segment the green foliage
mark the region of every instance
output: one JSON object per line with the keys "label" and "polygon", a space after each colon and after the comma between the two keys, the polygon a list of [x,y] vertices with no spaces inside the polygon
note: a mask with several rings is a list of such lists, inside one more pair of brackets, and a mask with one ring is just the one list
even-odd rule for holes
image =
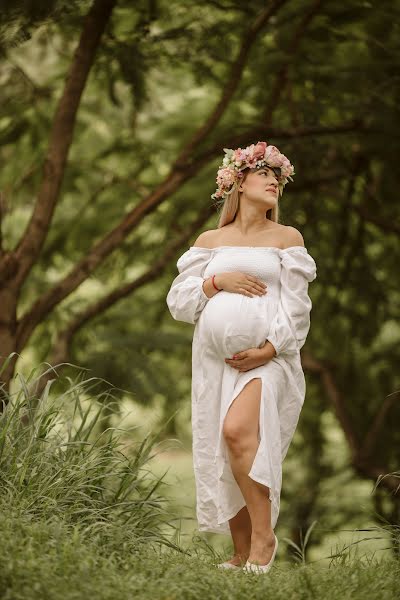
{"label": "green foliage", "polygon": [[127,545],[122,530],[112,529],[106,539],[95,533],[89,536],[78,525],[71,529],[57,519],[47,522],[30,520],[24,517],[16,519],[12,507],[6,506],[0,525],[0,593],[3,597],[17,598],[67,600],[92,596],[100,600],[107,600],[117,597],[121,600],[169,599],[184,600],[216,597],[225,600],[239,600],[244,597],[260,600],[271,597],[281,600],[288,598],[310,598],[332,600],[339,598],[361,600],[368,594],[380,600],[391,600],[396,597],[400,567],[399,560],[380,561],[376,558],[349,561],[347,557],[324,569],[311,565],[276,564],[267,576],[237,572],[222,572],[213,566],[218,559],[203,539],[194,537],[191,552],[179,553],[172,550],[158,551],[144,545],[137,545],[135,549]]}
{"label": "green foliage", "polygon": [[[99,380],[94,378],[71,381],[66,391],[51,398],[51,383],[38,399],[34,391],[39,377],[35,368],[27,378],[17,373],[18,387],[0,418],[0,507],[3,517],[0,521],[0,593],[1,597],[64,600],[91,595],[100,599],[113,598],[199,598],[210,594],[223,598],[264,598],[266,593],[277,598],[300,597],[329,598],[363,598],[366,590],[374,597],[391,600],[396,589],[400,564],[398,560],[379,560],[375,557],[356,556],[351,544],[332,552],[329,568],[322,568],[306,560],[304,551],[313,534],[313,523],[298,548],[291,540],[281,539],[281,553],[272,572],[265,578],[250,574],[221,572],[214,565],[225,557],[214,550],[204,535],[193,535],[187,549],[179,540],[180,529],[174,525],[174,516],[161,494],[162,478],[151,477],[146,467],[155,454],[157,434],[146,437],[135,447],[125,447],[122,442],[130,437],[131,431],[112,427],[98,436],[98,429],[102,416],[103,394],[97,392]],[[282,559],[283,541],[296,548],[297,555],[292,564]],[[398,528],[370,528],[378,539],[384,539],[388,532],[398,539]],[[111,387],[107,399],[115,400]]]}
{"label": "green foliage", "polygon": [[[35,331],[26,350],[37,360],[46,360],[60,332],[85,308],[145,272],[161,257],[168,243],[189,232],[176,258],[200,232],[190,228],[209,202],[223,148],[242,135],[241,145],[263,139],[281,148],[296,167],[296,178],[280,201],[281,222],[299,228],[317,265],[317,279],[309,289],[313,304],[311,329],[306,346],[321,363],[329,366],[358,440],[362,441],[385,399],[399,389],[398,365],[400,360],[398,267],[399,259],[398,158],[400,150],[398,123],[399,1],[322,3],[294,51],[292,45],[310,3],[297,0],[286,4],[257,36],[238,86],[220,121],[189,157],[194,173],[155,210],[147,212],[142,221],[77,289],[53,310]],[[22,287],[16,318],[20,318],[42,294],[59,282],[82,258],[165,180],[176,156],[211,113],[225,89],[229,74],[249,25],[266,6],[261,0],[247,4],[236,0],[135,2],[120,0],[103,36],[81,103],[59,200],[40,258]],[[90,2],[1,2],[2,23],[0,27],[2,102],[0,108],[0,132],[2,243],[5,251],[15,248],[31,215],[39,185],[52,122]],[[127,389],[139,404],[150,406],[161,396],[168,417],[190,400],[190,326],[173,322],[164,300],[176,270],[175,259],[148,283],[86,323],[73,338],[70,359],[116,386],[115,395],[120,400]],[[305,427],[301,453],[317,471],[304,474],[309,489],[343,474],[336,466],[318,459],[327,432],[320,419],[324,406],[333,409],[318,376],[312,374],[300,427]],[[373,454],[377,462],[395,472],[400,462],[399,403],[394,401]],[[313,501],[308,494],[293,518],[308,527],[322,506],[323,485]],[[216,228],[217,215],[211,216],[200,229]],[[395,514],[396,499],[391,498],[384,514]],[[354,515],[348,506],[334,524]],[[312,451],[306,452],[309,433]],[[272,94],[276,101],[267,111]]]}
{"label": "green foliage", "polygon": [[34,0],[0,0],[1,21],[0,28],[0,49],[3,50],[11,46],[16,46],[24,43],[30,39],[37,28],[43,25],[51,23],[51,21],[60,22],[64,19],[66,15],[76,13],[83,10],[85,13],[90,4],[88,0],[74,0],[70,1],[62,0],[41,0],[41,2],[34,2]]}
{"label": "green foliage", "polygon": [[101,426],[104,416],[104,405],[108,408],[107,416],[117,404],[110,387],[107,393],[97,391],[99,378],[91,378],[74,381],[70,379],[67,389],[51,398],[50,393],[52,382],[48,382],[44,391],[39,398],[34,394],[39,378],[33,369],[28,378],[18,373],[19,390],[13,394],[0,418],[0,503],[13,507],[13,514],[22,518],[47,522],[62,521],[66,527],[78,525],[89,536],[96,534],[105,539],[112,527],[126,533],[125,547],[143,542],[165,544],[175,547],[163,532],[164,525],[174,528],[172,516],[166,505],[166,498],[157,490],[163,486],[163,476],[157,479],[146,468],[149,461],[154,457],[159,433],[150,433],[135,445],[131,443],[127,451],[123,447],[122,430],[127,441],[133,433],[109,426],[105,431]]}

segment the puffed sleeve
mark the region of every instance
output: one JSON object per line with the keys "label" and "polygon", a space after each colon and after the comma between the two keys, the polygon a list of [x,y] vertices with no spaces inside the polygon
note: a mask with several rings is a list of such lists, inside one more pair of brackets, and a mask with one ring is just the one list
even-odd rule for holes
{"label": "puffed sleeve", "polygon": [[290,355],[298,353],[304,344],[310,327],[310,314],[312,307],[312,302],[308,294],[308,286],[316,277],[316,263],[304,246],[294,246],[280,250],[281,266],[280,284],[281,283],[280,299],[277,312],[271,323],[269,334],[267,338],[273,345],[276,351],[276,355]]}
{"label": "puffed sleeve", "polygon": [[166,297],[166,301],[170,312],[174,319],[188,323],[195,324],[199,317],[202,310],[209,299],[203,289],[203,275],[205,268],[212,256],[212,249],[193,246],[178,259],[177,264],[179,274],[173,281]]}

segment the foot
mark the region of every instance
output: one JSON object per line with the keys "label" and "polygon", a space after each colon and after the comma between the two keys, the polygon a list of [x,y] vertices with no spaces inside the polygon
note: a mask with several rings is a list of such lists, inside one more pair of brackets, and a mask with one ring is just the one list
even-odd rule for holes
{"label": "foot", "polygon": [[249,557],[249,552],[247,552],[247,553],[239,555],[240,554],[235,554],[230,560],[224,561],[238,567],[239,567],[245,564],[247,560]]}
{"label": "foot", "polygon": [[275,538],[273,530],[267,537],[252,536],[251,550],[248,559],[250,563],[261,565],[266,565],[270,562],[275,546]]}

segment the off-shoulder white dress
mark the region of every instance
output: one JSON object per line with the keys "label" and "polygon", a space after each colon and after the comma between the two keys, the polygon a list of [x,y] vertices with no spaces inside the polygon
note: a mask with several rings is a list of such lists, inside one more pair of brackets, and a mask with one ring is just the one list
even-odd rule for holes
{"label": "off-shoulder white dress", "polygon": [[[282,474],[282,464],[296,428],[305,396],[306,386],[300,358],[300,349],[304,345],[310,326],[311,299],[308,294],[308,284],[316,278],[316,263],[304,246],[294,246],[284,249],[273,247],[221,246],[213,249],[191,246],[177,261],[178,275],[173,281],[166,298],[167,305],[174,319],[195,325],[192,347],[192,409],[193,461],[196,486],[196,508],[199,531],[230,533],[228,520],[234,517],[246,503],[232,472],[225,441],[222,432],[223,421],[232,402],[251,379],[261,377],[262,387],[259,421],[259,446],[248,476],[270,488],[272,526],[274,529],[279,515]],[[268,293],[249,297],[242,294],[221,291],[210,298],[204,293],[202,283],[212,273],[239,271],[258,277],[267,284]],[[224,362],[224,358],[231,358],[235,352],[264,345],[266,338],[274,345],[277,355],[266,364],[241,373]]]}

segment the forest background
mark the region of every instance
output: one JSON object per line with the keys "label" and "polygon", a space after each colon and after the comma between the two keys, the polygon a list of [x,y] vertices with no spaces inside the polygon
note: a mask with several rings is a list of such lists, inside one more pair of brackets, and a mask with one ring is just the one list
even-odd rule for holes
{"label": "forest background", "polygon": [[[0,205],[0,340],[3,390],[12,391],[16,372],[28,372],[36,364],[73,363],[115,386],[113,408],[105,404],[106,425],[129,422],[141,425],[135,437],[150,427],[166,423],[162,435],[177,442],[175,450],[164,455],[156,469],[170,463],[178,483],[187,478],[187,486],[173,485],[170,494],[187,501],[185,531],[195,530],[190,447],[190,351],[193,327],[173,320],[164,301],[176,272],[176,260],[203,230],[216,228],[218,216],[210,198],[224,147],[234,148],[263,140],[278,146],[294,165],[296,174],[280,201],[280,222],[299,228],[318,268],[317,278],[309,290],[313,302],[311,331],[301,354],[308,390],[297,432],[285,462],[280,526],[295,543],[316,520],[310,545],[316,552],[341,529],[379,523],[399,524],[400,403],[399,176],[399,30],[400,2],[298,0],[244,3],[236,0],[130,2],[126,0],[44,1],[1,2]],[[76,365],[57,368],[62,377],[74,377]],[[54,373],[50,372],[41,379],[42,390]]]}

